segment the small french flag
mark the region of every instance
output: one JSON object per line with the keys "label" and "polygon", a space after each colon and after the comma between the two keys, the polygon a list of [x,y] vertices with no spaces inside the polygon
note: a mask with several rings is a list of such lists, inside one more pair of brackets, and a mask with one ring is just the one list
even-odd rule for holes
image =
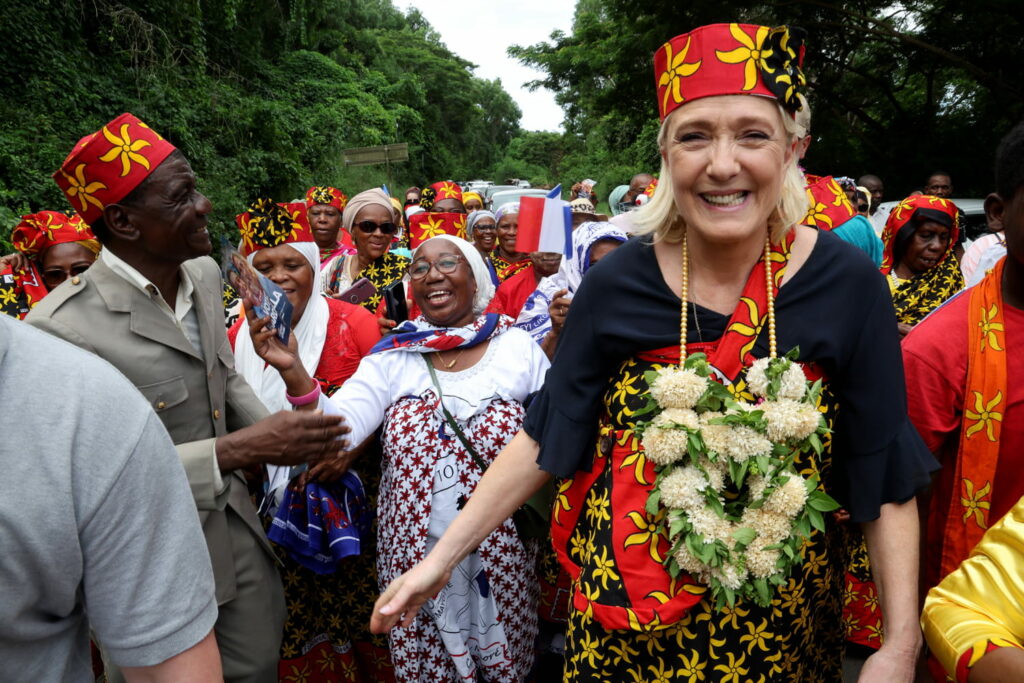
{"label": "small french flag", "polygon": [[572,221],[571,210],[567,203],[561,200],[561,186],[557,185],[546,197],[522,197],[519,201],[520,205],[516,243],[516,250],[521,253],[540,252],[561,253],[567,257],[571,255],[572,237]]}

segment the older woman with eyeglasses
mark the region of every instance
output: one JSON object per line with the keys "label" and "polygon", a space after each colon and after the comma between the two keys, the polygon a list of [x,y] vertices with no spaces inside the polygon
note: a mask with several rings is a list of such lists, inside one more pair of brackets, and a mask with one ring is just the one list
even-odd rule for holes
{"label": "older woman with eyeglasses", "polygon": [[[526,398],[541,388],[549,362],[527,333],[512,327],[511,318],[484,312],[495,289],[478,250],[465,240],[445,235],[426,240],[414,253],[409,270],[412,295],[422,315],[399,326],[364,358],[355,374],[329,399],[321,395],[293,349],[284,348],[264,326],[268,320],[254,320],[250,328],[257,353],[281,373],[291,403],[343,414],[350,428],[349,444],[358,444],[383,425],[377,568],[382,588],[425,558],[468,499],[485,470],[523,424]],[[538,585],[535,574],[533,550],[521,540],[510,517],[504,520],[457,566],[450,580],[412,622],[389,633],[397,681],[517,681],[525,679],[533,661]]]}
{"label": "older woman with eyeglasses", "polygon": [[11,241],[16,253],[0,258],[0,313],[23,319],[35,304],[67,279],[82,274],[96,259],[101,247],[89,226],[76,214],[70,216],[54,211],[43,211],[25,216],[12,232]]}
{"label": "older woman with eyeglasses", "polygon": [[355,254],[341,254],[323,266],[325,292],[332,296],[341,294],[361,278],[368,278],[377,291],[363,302],[363,307],[375,313],[381,301],[383,289],[405,275],[409,259],[389,251],[394,237],[401,229],[394,208],[389,196],[377,187],[358,194],[349,201],[342,217],[342,225],[352,236],[356,249]]}

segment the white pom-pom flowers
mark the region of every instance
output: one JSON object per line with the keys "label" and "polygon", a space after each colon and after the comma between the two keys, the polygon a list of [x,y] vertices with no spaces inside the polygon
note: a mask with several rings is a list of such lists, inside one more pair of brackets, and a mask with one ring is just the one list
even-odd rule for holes
{"label": "white pom-pom flowers", "polygon": [[784,583],[793,566],[801,562],[801,547],[814,529],[824,530],[824,513],[839,507],[820,487],[816,475],[804,479],[792,466],[796,456],[809,451],[822,452],[822,437],[829,432],[819,407],[820,383],[809,386],[794,349],[784,358],[759,359],[746,372],[746,383],[757,403],[743,401],[710,377],[710,367],[702,353],[689,356],[683,366],[648,372],[653,419],[643,424],[641,442],[647,457],[659,472],[646,509],[653,519],[663,507],[672,550],[666,561],[673,576],[685,571],[709,586],[718,606],[733,605],[740,597],[768,606],[774,589]]}

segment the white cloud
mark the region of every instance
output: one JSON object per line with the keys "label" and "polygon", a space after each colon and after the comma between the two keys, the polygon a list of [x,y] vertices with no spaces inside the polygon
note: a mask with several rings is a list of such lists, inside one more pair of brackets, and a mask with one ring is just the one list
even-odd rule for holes
{"label": "white cloud", "polygon": [[448,0],[394,0],[394,4],[403,11],[412,6],[417,7],[452,52],[477,65],[476,75],[490,80],[500,78],[504,87],[517,102],[523,113],[521,124],[527,130],[560,131],[563,113],[555,102],[553,93],[545,88],[530,92],[522,84],[543,77],[542,73],[526,67],[506,54],[507,47],[514,44],[525,46],[548,40],[554,30],[570,33],[575,4],[574,0],[547,0],[487,1],[455,4]]}

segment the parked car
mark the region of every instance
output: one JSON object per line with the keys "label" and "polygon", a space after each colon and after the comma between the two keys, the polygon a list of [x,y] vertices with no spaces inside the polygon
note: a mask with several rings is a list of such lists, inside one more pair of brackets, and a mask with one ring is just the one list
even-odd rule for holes
{"label": "parked car", "polygon": [[[960,226],[965,236],[965,246],[979,237],[989,232],[984,210],[984,199],[952,198],[950,200],[964,213],[964,224]],[[894,201],[880,203],[878,211],[880,215],[887,217],[891,211],[900,202]]]}
{"label": "parked car", "polygon": [[489,205],[492,211],[508,203],[517,202],[524,196],[537,197],[546,197],[550,190],[523,188],[515,188],[496,192],[491,195]]}
{"label": "parked car", "polygon": [[487,206],[491,206],[491,199],[495,193],[510,190],[519,189],[512,185],[493,185],[483,188],[483,197],[484,201]]}

